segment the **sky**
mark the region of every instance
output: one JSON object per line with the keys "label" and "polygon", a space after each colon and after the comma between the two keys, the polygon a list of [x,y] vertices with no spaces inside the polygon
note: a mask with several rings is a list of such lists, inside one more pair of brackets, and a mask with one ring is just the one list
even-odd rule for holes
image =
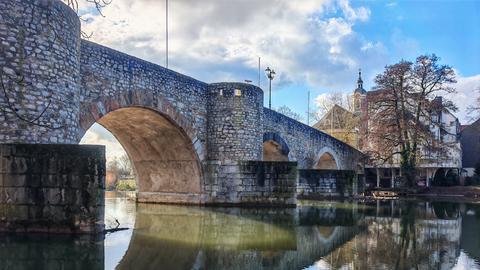
{"label": "sky", "polygon": [[[253,84],[258,84],[258,57],[261,57],[261,87],[265,93],[265,105],[268,104],[268,84],[263,71],[268,65],[278,73],[272,83],[272,107],[276,108],[285,105],[306,118],[308,98],[306,92],[311,91],[311,109],[329,93],[337,92],[352,93],[355,87],[358,71],[361,67],[365,87],[368,91],[373,85],[373,79],[387,65],[395,63],[402,59],[413,61],[418,55],[434,53],[441,57],[441,63],[451,65],[457,72],[457,94],[450,97],[461,110],[456,113],[462,124],[471,122],[466,109],[480,93],[480,68],[480,1],[469,0],[404,1],[292,0],[169,0],[169,68],[206,82],[251,80]],[[160,65],[165,65],[165,0],[112,0],[111,4],[102,10],[104,17],[83,2],[79,9],[83,19],[82,25],[84,32],[93,33],[91,40]],[[95,126],[83,141],[88,141],[99,134],[105,140],[104,132]]]}

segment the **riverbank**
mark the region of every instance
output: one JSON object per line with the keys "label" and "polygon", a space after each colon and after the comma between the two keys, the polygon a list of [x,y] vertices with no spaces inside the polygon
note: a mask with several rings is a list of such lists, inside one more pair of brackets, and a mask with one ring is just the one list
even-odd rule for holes
{"label": "riverbank", "polygon": [[411,195],[418,197],[432,198],[441,199],[447,199],[451,201],[461,201],[476,202],[480,203],[480,186],[454,186],[452,187],[430,187],[423,189],[416,193]]}

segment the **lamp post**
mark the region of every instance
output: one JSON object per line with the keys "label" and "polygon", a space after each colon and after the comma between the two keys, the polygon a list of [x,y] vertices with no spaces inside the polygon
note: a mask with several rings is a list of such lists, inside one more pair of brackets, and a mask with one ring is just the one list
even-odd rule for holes
{"label": "lamp post", "polygon": [[266,77],[269,79],[269,109],[271,109],[271,83],[274,78],[275,74],[276,74],[274,70],[267,67],[265,70]]}

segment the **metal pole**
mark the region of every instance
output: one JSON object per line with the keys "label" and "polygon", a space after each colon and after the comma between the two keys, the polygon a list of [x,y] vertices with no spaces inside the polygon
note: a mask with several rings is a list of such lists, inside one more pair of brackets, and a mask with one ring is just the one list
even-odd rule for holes
{"label": "metal pole", "polygon": [[260,73],[261,75],[261,68],[260,70],[261,64],[261,59],[262,58],[258,57],[258,86],[260,89],[260,83],[261,77]]}
{"label": "metal pole", "polygon": [[271,109],[271,84],[272,80],[273,79],[269,78],[269,109]]}
{"label": "metal pole", "polygon": [[166,67],[168,70],[168,0],[166,0]]}
{"label": "metal pole", "polygon": [[310,111],[310,91],[308,91],[308,98],[307,113],[307,125],[309,125]]}

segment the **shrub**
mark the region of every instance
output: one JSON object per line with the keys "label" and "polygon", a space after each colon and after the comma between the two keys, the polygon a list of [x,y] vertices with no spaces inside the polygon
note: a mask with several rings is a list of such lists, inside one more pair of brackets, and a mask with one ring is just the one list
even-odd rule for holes
{"label": "shrub", "polygon": [[118,181],[116,186],[116,190],[121,191],[135,191],[136,189],[136,187],[132,185],[131,185],[128,183],[120,181]]}

